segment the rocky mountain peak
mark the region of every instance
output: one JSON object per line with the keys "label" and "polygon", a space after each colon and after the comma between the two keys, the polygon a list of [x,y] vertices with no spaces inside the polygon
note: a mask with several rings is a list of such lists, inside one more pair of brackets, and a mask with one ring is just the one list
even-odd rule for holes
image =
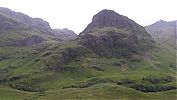
{"label": "rocky mountain peak", "polygon": [[116,26],[116,21],[119,19],[117,18],[121,16],[117,13],[111,10],[104,9],[106,10],[103,10],[94,16],[92,22],[95,23],[99,24],[101,26]]}
{"label": "rocky mountain peak", "polygon": [[86,27],[84,31],[80,33],[77,39],[79,40],[82,45],[87,47],[88,48],[92,49],[95,53],[101,56],[128,56],[134,53],[138,53],[139,52],[148,50],[153,47],[153,41],[150,35],[146,32],[145,28],[135,22],[127,17],[119,14],[114,11],[105,9],[101,11],[94,16],[91,23]]}
{"label": "rocky mountain peak", "polygon": [[111,27],[115,27],[121,29],[123,28],[124,29],[130,30],[135,32],[140,30],[139,29],[139,28],[143,28],[142,27],[132,20],[125,16],[121,15],[120,14],[115,12],[116,11],[110,10],[105,9],[101,11],[100,12],[93,16],[92,21],[85,29],[82,33],[86,33],[94,29],[98,28]]}
{"label": "rocky mountain peak", "polygon": [[103,10],[97,14],[93,17],[92,23],[99,26],[100,27],[116,26],[117,26],[118,22],[120,22],[120,19],[118,19],[122,16],[120,15],[114,11],[105,9],[106,10]]}

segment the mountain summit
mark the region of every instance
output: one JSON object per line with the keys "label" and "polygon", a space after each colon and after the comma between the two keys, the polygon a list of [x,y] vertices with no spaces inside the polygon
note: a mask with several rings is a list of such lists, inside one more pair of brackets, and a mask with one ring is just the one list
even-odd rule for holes
{"label": "mountain summit", "polygon": [[[125,16],[121,15],[120,14],[115,12],[115,11],[105,9],[101,11],[95,15],[93,17],[92,21],[86,28],[82,33],[84,33],[90,30],[97,28],[112,27],[121,28],[137,31],[138,31],[140,30],[138,29],[143,27],[139,25],[134,21]],[[143,31],[145,31],[144,29]]]}
{"label": "mountain summit", "polygon": [[153,44],[153,41],[150,35],[146,32],[145,28],[139,25],[135,22],[127,17],[119,14],[114,11],[105,9],[96,14],[93,18],[91,23],[84,29],[84,31],[79,34],[78,38],[82,45],[86,46],[87,48],[91,48],[93,51],[99,55],[104,56],[125,56],[129,55],[133,53],[137,53],[141,51],[147,50],[151,48]]}

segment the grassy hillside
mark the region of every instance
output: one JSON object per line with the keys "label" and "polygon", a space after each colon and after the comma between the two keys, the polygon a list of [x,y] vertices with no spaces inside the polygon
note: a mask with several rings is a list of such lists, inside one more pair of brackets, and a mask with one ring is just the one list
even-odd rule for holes
{"label": "grassy hillside", "polygon": [[[109,16],[109,20],[106,21],[107,25],[112,27],[102,28],[90,29],[96,25],[95,23],[102,23],[99,25],[105,24],[103,15],[101,12],[101,22],[98,17],[93,24],[89,27],[90,31],[84,30],[87,32],[80,35],[77,40],[58,42],[55,37],[36,28],[32,29],[26,27],[20,30],[15,28],[3,30],[10,27],[8,26],[0,30],[0,99],[7,100],[45,100],[68,99],[121,99],[126,100],[133,99],[147,100],[145,99],[175,100],[177,95],[176,74],[176,50],[173,48],[168,48],[160,46],[156,46],[152,45],[153,41],[152,40],[143,27],[128,19],[127,17],[121,16],[122,21],[116,23],[117,26],[122,25],[120,29],[115,27],[112,22],[109,22],[112,18],[109,13],[105,16]],[[19,18],[15,19],[10,17],[10,21],[19,22]],[[120,20],[120,16],[115,13],[116,20]],[[83,40],[87,45],[83,45],[79,39]],[[123,27],[127,28],[126,25],[128,25],[128,29],[121,29]],[[105,14],[108,10],[104,10]],[[139,51],[136,52],[137,48],[137,46]],[[99,55],[99,50],[102,51]],[[84,38],[85,35],[89,37]],[[132,27],[136,28],[138,29],[133,29]],[[102,46],[102,49],[98,48]],[[88,36],[92,35],[92,37]]]}
{"label": "grassy hillside", "polygon": [[171,91],[160,93],[144,93],[137,91],[124,87],[123,87],[119,85],[108,83],[100,83],[102,84],[97,84],[92,86],[88,88],[74,89],[76,88],[67,89],[63,90],[49,91],[44,94],[43,95],[38,97],[38,99],[46,99],[55,100],[59,98],[62,99],[82,99],[80,100],[90,99],[94,100],[97,99],[101,100],[103,99],[108,100],[113,99],[130,100],[142,100],[147,99],[151,100],[154,99],[166,100],[170,99],[171,100],[175,100],[176,98],[175,93],[176,95],[176,89],[175,91]]}
{"label": "grassy hillside", "polygon": [[[45,43],[36,45],[36,46],[17,48],[13,47],[9,48],[1,48],[0,52],[10,58],[0,61],[1,68],[0,72],[1,76],[1,85],[6,86],[13,88],[18,91],[29,91],[37,93],[29,97],[25,95],[23,95],[27,98],[39,98],[44,99],[51,98],[51,100],[57,98],[67,99],[78,98],[76,99],[82,98],[82,99],[86,98],[97,99],[101,97],[109,99],[117,98],[128,99],[132,98],[139,99],[145,99],[149,98],[158,99],[162,99],[167,100],[167,98],[171,98],[173,100],[176,96],[176,61],[175,52],[170,51],[167,49],[159,49],[150,51],[145,54],[139,55],[135,55],[131,58],[113,58],[99,57],[93,53],[89,55],[73,55],[71,51],[76,49],[74,48],[80,48],[81,46],[74,42],[60,43],[47,42]],[[73,56],[74,57],[63,65],[61,70],[52,69],[50,65],[54,66],[56,61],[62,57],[62,54]],[[71,48],[70,54],[62,53]],[[75,50],[73,53],[77,54]],[[171,90],[168,93],[167,90]],[[3,94],[0,95],[5,97]],[[151,93],[146,93],[149,91]],[[73,94],[70,96],[68,95]]]}
{"label": "grassy hillside", "polygon": [[0,100],[24,100],[26,98],[31,96],[35,94],[36,93],[29,92],[21,91],[14,89],[8,88],[10,87],[0,86]]}

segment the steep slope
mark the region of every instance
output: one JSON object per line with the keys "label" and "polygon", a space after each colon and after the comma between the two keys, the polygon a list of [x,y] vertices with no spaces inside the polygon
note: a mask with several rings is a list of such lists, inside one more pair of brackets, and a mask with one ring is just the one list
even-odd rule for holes
{"label": "steep slope", "polygon": [[22,28],[20,29],[25,29],[25,27],[26,29],[25,24],[19,22],[8,17],[7,17],[4,15],[0,13],[0,21],[1,19],[0,24],[0,30],[2,31],[15,29]]}
{"label": "steep slope", "polygon": [[161,44],[166,45],[173,48],[176,48],[176,33],[177,35],[176,30],[177,28],[176,21],[171,21],[169,22],[161,20],[159,21],[158,21],[151,25],[145,27],[148,33],[153,37],[156,42]]}
{"label": "steep slope", "polygon": [[0,45],[1,47],[14,46],[29,46],[40,43],[45,42],[43,41],[53,40],[54,36],[52,36],[52,30],[47,22],[46,22],[41,19],[36,18],[32,18],[24,14],[12,11],[12,10],[5,8],[0,8],[0,19],[1,17],[0,24]]}
{"label": "steep slope", "polygon": [[44,33],[48,33],[48,34],[52,33],[52,29],[50,27],[48,22],[41,20],[43,19],[37,18],[33,18],[29,16],[19,12],[15,12],[7,8],[2,8],[1,6],[0,11],[0,13],[7,17],[15,20],[20,22],[24,24],[30,28],[37,31],[40,31]]}
{"label": "steep slope", "polygon": [[143,51],[146,51],[152,48],[153,46],[153,40],[143,27],[139,25],[132,20],[113,11],[104,9],[106,10],[103,10],[94,16],[91,23],[87,26],[85,30],[79,34],[78,40],[81,41],[81,44],[91,49],[96,53],[102,56],[128,56],[132,54],[139,53]]}
{"label": "steep slope", "polygon": [[[51,28],[48,22],[44,21],[43,19],[37,18],[33,18],[29,16],[19,12],[15,12],[7,8],[4,8],[0,7],[0,29],[1,41],[5,41],[1,44],[9,45],[13,45],[18,44],[21,42],[26,42],[26,40],[31,41],[31,45],[36,43],[38,42],[42,42],[44,40],[54,40],[60,41],[71,40],[76,37],[75,34],[75,33],[70,30],[64,30],[61,32],[59,32],[63,35],[57,35],[55,30],[51,29]],[[30,43],[21,43],[24,44],[30,44]],[[74,34],[74,35],[70,36],[72,35],[70,34]],[[3,43],[5,42],[9,42],[7,43]],[[8,43],[10,42],[14,42],[12,43]],[[33,40],[35,42],[33,43]],[[73,38],[71,37],[73,36]],[[36,39],[36,42],[35,41]],[[19,43],[16,43],[17,42]]]}

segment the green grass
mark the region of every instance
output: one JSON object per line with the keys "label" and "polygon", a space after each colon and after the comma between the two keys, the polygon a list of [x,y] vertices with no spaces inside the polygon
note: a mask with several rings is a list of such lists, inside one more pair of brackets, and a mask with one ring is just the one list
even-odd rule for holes
{"label": "green grass", "polygon": [[0,100],[22,100],[31,96],[35,94],[36,93],[22,91],[14,89],[8,87],[0,86]]}
{"label": "green grass", "polygon": [[[136,57],[128,58],[111,58],[99,57],[94,54],[87,55],[86,57],[80,57],[73,59],[68,63],[63,66],[67,69],[71,69],[63,72],[55,72],[51,70],[46,69],[46,61],[52,62],[56,62],[60,57],[62,52],[66,50],[66,48],[76,48],[81,46],[75,42],[71,42],[59,43],[51,41],[46,41],[46,42],[36,45],[29,47],[6,47],[0,48],[0,55],[8,58],[0,61],[0,68],[1,70],[6,68],[10,69],[5,73],[0,73],[0,75],[5,77],[7,79],[11,78],[15,76],[24,76],[20,78],[20,79],[4,83],[6,85],[10,84],[19,86],[23,83],[34,88],[39,88],[45,91],[41,93],[33,94],[19,90],[12,89],[8,88],[9,94],[6,92],[7,87],[0,88],[0,92],[2,92],[2,99],[11,99],[12,96],[17,95],[17,99],[25,98],[34,99],[54,100],[58,98],[65,99],[119,99],[123,100],[136,99],[153,99],[168,100],[168,98],[171,100],[175,100],[176,96],[176,90],[154,93],[146,93],[138,91],[129,87],[129,84],[122,85],[118,85],[111,81],[120,81],[124,79],[133,80],[139,84],[153,85],[151,83],[147,83],[141,79],[152,76],[150,77],[155,77],[160,78],[170,76],[177,78],[175,69],[176,61],[175,54],[172,49],[168,50],[169,49],[153,50],[146,53],[148,54],[137,55],[133,55]],[[81,84],[88,84],[88,82],[96,82],[92,80],[95,79],[102,80],[95,83],[85,88],[71,88],[61,89],[65,87],[69,87],[73,85],[78,86]],[[177,85],[175,81],[171,82],[157,84],[162,85],[172,86]],[[23,96],[19,95],[21,92],[25,94]],[[10,66],[14,66],[14,68],[7,68]],[[30,95],[30,97],[27,96]]]}
{"label": "green grass", "polygon": [[70,99],[93,100],[100,100],[104,99],[108,100],[112,99],[129,100],[170,100],[175,100],[176,98],[176,90],[167,92],[151,93],[144,93],[128,88],[119,85],[108,83],[100,83],[102,84],[97,84],[92,86],[88,88],[79,88],[81,89],[74,88],[59,90],[52,90],[45,92],[41,97],[40,95],[37,99],[53,100],[60,99]]}

